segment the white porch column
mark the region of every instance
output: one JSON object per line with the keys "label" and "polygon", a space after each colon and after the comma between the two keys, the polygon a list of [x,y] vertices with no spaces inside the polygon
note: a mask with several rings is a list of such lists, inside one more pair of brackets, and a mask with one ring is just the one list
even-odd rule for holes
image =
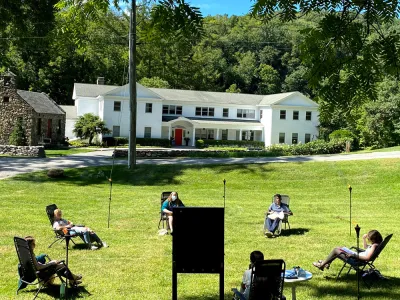
{"label": "white porch column", "polygon": [[196,128],[193,124],[193,129],[191,141],[192,141],[191,146],[193,146],[194,148],[195,144],[195,134]]}
{"label": "white porch column", "polygon": [[171,124],[169,124],[169,139],[171,139],[171,135],[172,136],[171,134],[172,132],[171,128],[172,130]]}
{"label": "white porch column", "polygon": [[241,142],[242,138],[242,129],[240,129],[239,134],[239,139]]}
{"label": "white porch column", "polygon": [[262,131],[261,137],[261,141],[264,142],[265,142],[264,132],[264,128],[263,127],[261,131]]}
{"label": "white porch column", "polygon": [[216,135],[215,140],[219,140],[219,134],[220,130],[218,127],[216,130]]}

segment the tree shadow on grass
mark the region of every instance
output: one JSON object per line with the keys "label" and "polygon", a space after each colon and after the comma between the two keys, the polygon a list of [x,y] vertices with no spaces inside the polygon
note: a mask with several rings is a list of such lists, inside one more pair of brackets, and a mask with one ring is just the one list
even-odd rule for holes
{"label": "tree shadow on grass", "polygon": [[[84,287],[86,286],[79,286],[75,288],[68,287],[66,291],[68,298],[69,299],[73,299],[86,298],[93,295]],[[56,299],[60,299],[60,286],[59,284],[55,284],[49,286],[42,289],[38,295],[38,296],[42,293],[44,293],[51,297],[55,298]],[[33,294],[37,292],[37,288],[34,289],[30,288],[32,289],[22,291],[19,293],[31,293]]]}
{"label": "tree shadow on grass", "polygon": [[109,184],[111,179],[113,184],[117,184],[137,186],[151,186],[155,184],[160,185],[178,185],[182,182],[178,179],[184,172],[192,170],[211,169],[217,174],[221,174],[221,179],[225,173],[236,171],[243,173],[256,173],[258,170],[265,174],[273,168],[262,164],[256,164],[248,165],[244,164],[216,165],[182,165],[173,164],[169,165],[137,165],[132,171],[126,166],[115,166],[112,170],[110,166],[105,166],[84,168],[64,169],[64,177],[60,178],[49,178],[46,171],[37,172],[14,176],[9,180],[22,181],[29,181],[37,183],[35,184],[54,182],[60,185],[73,185],[82,186],[104,184]]}

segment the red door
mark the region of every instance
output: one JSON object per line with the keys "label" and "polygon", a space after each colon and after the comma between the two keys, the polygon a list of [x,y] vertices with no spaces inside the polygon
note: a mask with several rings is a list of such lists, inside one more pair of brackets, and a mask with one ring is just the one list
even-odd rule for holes
{"label": "red door", "polygon": [[52,119],[49,119],[47,123],[47,138],[51,138],[52,136]]}
{"label": "red door", "polygon": [[182,139],[183,129],[175,129],[175,145],[179,146],[182,145]]}

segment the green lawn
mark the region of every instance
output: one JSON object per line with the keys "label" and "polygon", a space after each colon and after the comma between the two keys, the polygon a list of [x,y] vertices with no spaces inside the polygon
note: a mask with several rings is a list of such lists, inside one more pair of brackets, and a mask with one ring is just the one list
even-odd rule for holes
{"label": "green lawn", "polygon": [[67,149],[45,149],[46,157],[54,157],[67,156],[73,154],[83,153],[96,151],[96,149],[78,148],[71,148]]}
{"label": "green lawn", "polygon": [[[399,237],[400,233],[398,214],[400,207],[400,159],[340,162],[277,163],[271,164],[195,166],[137,166],[136,170],[130,171],[124,166],[114,166],[113,179],[110,229],[107,222],[110,186],[106,178],[110,173],[110,167],[66,170],[66,178],[59,180],[49,179],[42,173],[28,174],[0,181],[2,208],[0,212],[0,299],[14,299],[17,285],[17,258],[13,244],[13,236],[34,235],[37,239],[37,253],[47,253],[53,258],[62,259],[66,256],[63,244],[55,244],[51,249],[46,248],[53,240],[53,234],[45,212],[46,205],[55,203],[64,210],[64,216],[76,222],[88,224],[109,244],[109,248],[96,251],[83,250],[80,246],[70,247],[69,260],[72,271],[83,274],[84,298],[91,294],[91,299],[171,299],[171,236],[157,236],[157,227],[159,216],[160,195],[162,191],[177,190],[186,206],[223,206],[223,180],[226,179],[225,270],[225,299],[231,299],[230,289],[239,285],[243,272],[248,265],[250,252],[257,249],[262,251],[266,258],[283,258],[289,268],[298,265],[312,272],[314,276],[312,280],[297,286],[297,299],[355,299],[357,292],[356,277],[352,274],[337,281],[333,280],[342,265],[338,262],[333,263],[330,269],[322,272],[312,266],[312,262],[324,258],[333,247],[342,245],[351,246],[356,244],[354,230],[349,236],[349,193],[347,185],[352,184],[352,206],[353,225],[359,224],[362,233],[377,228],[384,236],[394,232],[393,238],[375,264],[380,271],[391,280],[378,283],[369,291],[361,284],[362,299],[400,299]],[[275,239],[266,239],[262,233],[264,213],[271,201],[272,195],[277,192],[289,194],[294,215],[290,220],[292,230]],[[187,300],[204,299],[218,299],[218,275],[178,274],[178,298]],[[16,299],[31,299],[36,288],[31,286],[21,292]],[[286,285],[285,294],[290,300],[291,289]],[[41,293],[40,299],[52,299],[47,293]],[[203,228],[200,223],[193,231],[194,235]]]}

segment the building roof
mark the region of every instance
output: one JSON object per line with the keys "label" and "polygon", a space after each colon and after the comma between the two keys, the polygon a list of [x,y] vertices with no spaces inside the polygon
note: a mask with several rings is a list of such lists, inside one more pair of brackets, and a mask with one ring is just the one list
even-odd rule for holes
{"label": "building roof", "polygon": [[264,96],[262,95],[243,94],[237,93],[210,92],[202,91],[186,90],[170,89],[152,88],[148,88],[152,91],[156,93],[166,100],[170,100],[188,102],[198,102],[214,104],[216,103],[237,105],[235,104],[246,105],[256,105],[260,103]]}
{"label": "building roof", "polygon": [[17,90],[18,95],[20,95],[37,113],[58,114],[65,114],[65,112],[49,97],[46,94],[42,93],[27,91],[21,90]]}
{"label": "building roof", "polygon": [[[293,92],[265,95],[260,95],[236,93],[217,92],[213,92],[189,90],[155,88],[154,88],[149,88],[147,89],[155,93],[164,99],[169,101],[192,102],[200,102],[206,104],[247,105],[253,106],[258,105],[271,105],[276,104],[286,98],[296,94],[301,94],[298,92]],[[115,89],[121,88],[118,86],[103,85],[93,84],[75,83],[75,97],[95,97],[106,94]]]}
{"label": "building roof", "polygon": [[80,83],[76,83],[74,84],[75,92],[76,96],[87,97],[96,97],[103,94],[120,87],[118,86],[106,85],[90,84]]}
{"label": "building roof", "polygon": [[66,118],[69,119],[77,119],[77,111],[76,106],[72,105],[60,105],[61,109],[63,109],[64,110],[66,114]]}

